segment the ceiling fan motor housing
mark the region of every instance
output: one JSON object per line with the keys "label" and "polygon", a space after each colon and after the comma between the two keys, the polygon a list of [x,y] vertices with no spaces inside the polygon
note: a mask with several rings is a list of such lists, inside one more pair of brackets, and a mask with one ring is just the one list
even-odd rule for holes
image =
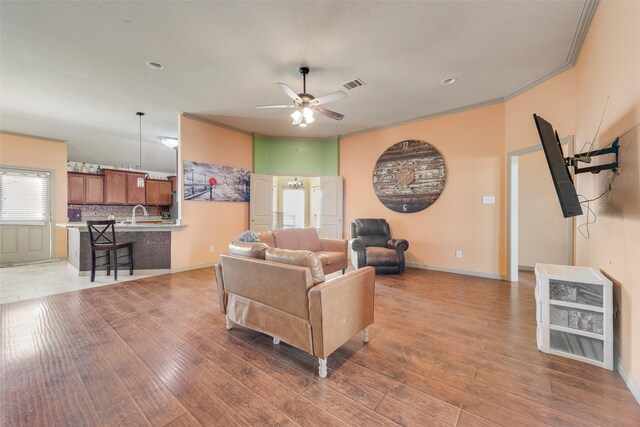
{"label": "ceiling fan motor housing", "polygon": [[302,92],[304,93],[299,93],[298,96],[302,99],[303,103],[303,105],[308,103],[314,99],[316,98],[312,95],[307,93]]}

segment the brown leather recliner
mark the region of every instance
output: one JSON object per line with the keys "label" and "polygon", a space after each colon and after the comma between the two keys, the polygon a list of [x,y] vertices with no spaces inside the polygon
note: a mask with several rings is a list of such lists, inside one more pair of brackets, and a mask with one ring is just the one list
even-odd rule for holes
{"label": "brown leather recliner", "polygon": [[404,239],[392,239],[390,229],[388,223],[383,219],[364,218],[356,219],[351,225],[351,239],[349,245],[351,249],[351,258],[353,265],[357,269],[367,266],[375,267],[376,273],[391,274],[403,273],[405,266],[405,259],[404,252],[408,249],[409,245],[408,241]]}
{"label": "brown leather recliner", "polygon": [[375,275],[373,268],[366,268],[348,273],[326,281],[320,260],[314,253],[304,250],[299,251],[270,248],[264,243],[233,242],[229,247],[229,254],[222,254],[220,263],[215,264],[216,279],[221,310],[226,316],[226,329],[231,329],[235,323],[272,336],[275,344],[284,341],[319,358],[319,374],[321,378],[327,375],[326,361],[328,356],[359,332],[362,332],[362,340],[368,343],[368,327],[374,320]]}

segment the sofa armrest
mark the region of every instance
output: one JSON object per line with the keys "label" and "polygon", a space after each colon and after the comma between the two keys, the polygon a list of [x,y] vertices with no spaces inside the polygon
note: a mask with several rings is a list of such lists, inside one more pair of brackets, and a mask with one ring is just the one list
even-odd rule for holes
{"label": "sofa armrest", "polygon": [[391,249],[395,249],[398,254],[407,250],[408,250],[409,244],[407,240],[403,239],[390,239],[387,243],[388,247]]}
{"label": "sofa armrest", "polygon": [[342,252],[347,254],[348,250],[348,241],[343,239],[333,239],[323,238],[320,239],[322,251],[333,252]]}
{"label": "sofa armrest", "polygon": [[226,293],[225,293],[221,262],[217,262],[214,266],[215,277],[221,312],[226,315]]}
{"label": "sofa armrest", "polygon": [[356,270],[366,265],[366,254],[364,241],[357,238],[349,240],[349,246],[351,249],[351,260],[353,265]]}
{"label": "sofa armrest", "polygon": [[409,244],[407,240],[403,239],[390,239],[387,244],[390,249],[394,249],[396,253],[398,258],[399,264],[398,268],[400,273],[403,273],[405,269],[405,256],[404,251],[408,250]]}
{"label": "sofa armrest", "polygon": [[309,290],[309,305],[310,321],[313,334],[313,350],[315,356],[324,359],[334,351],[345,343],[355,334],[372,324],[374,319],[375,270],[371,267],[366,267],[317,285]]}

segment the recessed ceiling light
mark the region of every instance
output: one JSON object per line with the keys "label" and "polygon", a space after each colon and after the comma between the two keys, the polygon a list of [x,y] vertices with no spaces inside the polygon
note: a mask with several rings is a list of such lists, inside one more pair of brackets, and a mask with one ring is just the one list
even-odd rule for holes
{"label": "recessed ceiling light", "polygon": [[447,86],[452,84],[456,82],[456,78],[454,77],[450,77],[443,79],[441,82],[442,85]]}
{"label": "recessed ceiling light", "polygon": [[153,61],[146,61],[145,64],[150,68],[156,70],[161,70],[165,67],[163,65],[157,62]]}

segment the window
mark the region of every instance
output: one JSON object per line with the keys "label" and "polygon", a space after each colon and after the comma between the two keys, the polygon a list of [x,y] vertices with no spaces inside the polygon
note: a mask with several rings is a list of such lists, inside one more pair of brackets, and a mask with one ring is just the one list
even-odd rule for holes
{"label": "window", "polygon": [[46,172],[38,172],[7,169],[0,169],[0,221],[47,221],[49,217],[48,201],[49,189],[50,173]]}
{"label": "window", "polygon": [[305,225],[304,210],[305,198],[305,194],[304,190],[296,189],[297,190],[288,189],[283,191],[283,228],[303,228]]}

